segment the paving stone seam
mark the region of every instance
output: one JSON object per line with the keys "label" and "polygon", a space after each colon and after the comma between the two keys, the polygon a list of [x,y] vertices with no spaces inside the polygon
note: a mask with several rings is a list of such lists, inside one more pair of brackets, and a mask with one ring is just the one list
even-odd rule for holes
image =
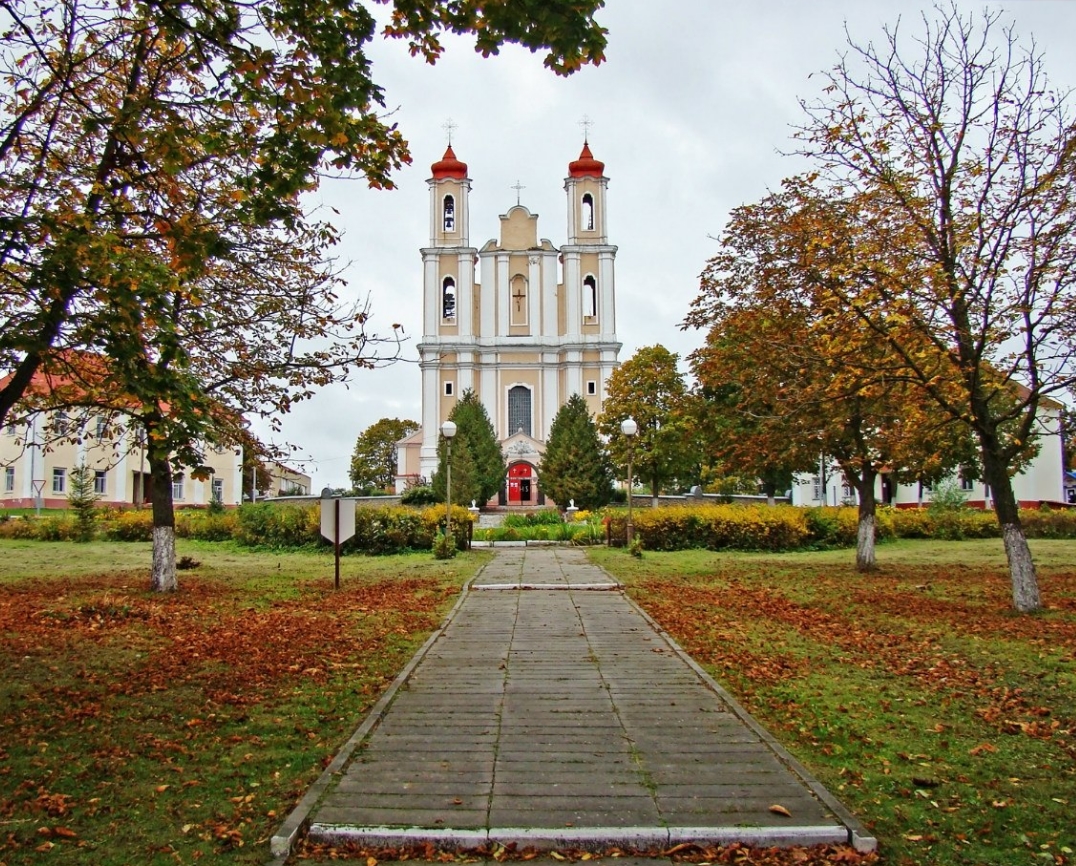
{"label": "paving stone seam", "polygon": [[504,714],[505,702],[508,690],[508,681],[510,674],[508,659],[511,654],[511,650],[519,620],[519,599],[517,595],[512,628],[508,638],[505,662],[503,666],[504,674],[501,682],[502,688],[496,712],[497,725],[494,740],[494,751],[490,785],[487,799],[486,818],[485,822],[487,826],[490,822],[494,803],[494,793],[496,789],[498,758],[499,760]]}
{"label": "paving stone seam", "polygon": [[625,592],[623,597],[649,624],[679,658],[687,664],[704,683],[726,702],[731,712],[769,747],[778,758],[847,828],[847,842],[859,852],[869,852],[877,849],[877,840],[855,816],[838,800],[786,749],[766,730],[703,668],[688,653],[682,649],[672,636]]}
{"label": "paving stone seam", "polygon": [[458,613],[468,596],[470,584],[484,572],[487,563],[462,588],[459,597],[443,621],[405,665],[386,691],[370,710],[362,723],[338,752],[334,758],[310,787],[270,840],[271,863],[286,860],[299,833],[311,814],[328,790],[332,782],[349,762],[354,752],[383,719],[399,691],[410,678],[415,670]]}
{"label": "paving stone seam", "polygon": [[643,789],[648,793],[657,813],[661,813],[653,781],[640,759],[637,744],[631,736],[618,707],[608,680],[603,672],[599,654],[595,649],[580,610],[569,590],[579,627],[585,638],[590,655],[605,693],[621,731],[621,735],[630,747],[630,753],[635,775]]}

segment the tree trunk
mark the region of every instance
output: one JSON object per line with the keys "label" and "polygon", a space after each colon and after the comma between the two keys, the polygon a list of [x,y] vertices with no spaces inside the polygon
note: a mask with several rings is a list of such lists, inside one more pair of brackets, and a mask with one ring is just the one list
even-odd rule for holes
{"label": "tree trunk", "polygon": [[1042,606],[1033,559],[1019,517],[1019,511],[1007,467],[984,446],[983,451],[984,476],[992,492],[995,513],[1000,526],[1009,567],[1012,590],[1013,605],[1017,611],[1025,613],[1040,610]]}
{"label": "tree trunk", "polygon": [[856,566],[858,571],[863,572],[873,571],[876,567],[875,542],[876,520],[876,502],[874,486],[877,474],[872,467],[866,466],[861,470],[858,480],[858,496],[859,500],[858,517]]}
{"label": "tree trunk", "polygon": [[[152,485],[151,497],[153,522],[152,536],[153,540],[151,590],[158,592],[172,592],[178,589],[176,566],[175,533],[175,521],[173,503],[172,473],[168,455],[159,453],[159,447],[151,444],[148,450],[148,459]],[[152,437],[147,438],[152,444]]]}
{"label": "tree trunk", "polygon": [[767,504],[770,506],[776,506],[776,491],[777,485],[772,482],[763,482],[763,487],[767,500]]}

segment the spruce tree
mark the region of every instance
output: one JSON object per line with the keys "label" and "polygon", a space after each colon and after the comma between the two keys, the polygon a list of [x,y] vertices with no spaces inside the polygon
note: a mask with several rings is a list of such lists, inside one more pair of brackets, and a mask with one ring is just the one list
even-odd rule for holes
{"label": "spruce tree", "polygon": [[[452,446],[453,473],[452,498],[456,503],[469,504],[472,499],[482,505],[501,489],[505,475],[505,463],[495,431],[484,406],[472,389],[465,390],[448,416],[458,427]],[[445,493],[445,470],[446,447],[442,436],[438,449],[438,468],[432,480],[432,486],[443,501]]]}
{"label": "spruce tree", "polygon": [[100,497],[95,490],[95,472],[83,463],[71,470],[69,492],[67,498],[69,506],[74,510],[76,517],[76,541],[87,542],[92,541],[95,530],[95,519],[96,503]]}
{"label": "spruce tree", "polygon": [[602,444],[584,398],[575,393],[560,409],[552,422],[544,456],[539,467],[540,482],[543,492],[561,507],[567,507],[573,499],[577,507],[587,509],[598,508],[610,503],[612,495],[613,473],[609,457]]}

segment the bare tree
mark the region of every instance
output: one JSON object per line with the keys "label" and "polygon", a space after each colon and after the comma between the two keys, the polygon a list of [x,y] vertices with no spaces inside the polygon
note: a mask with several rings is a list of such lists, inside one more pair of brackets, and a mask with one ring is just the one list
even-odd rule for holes
{"label": "bare tree", "polygon": [[[991,489],[1010,567],[1014,607],[1029,612],[1042,606],[1034,566],[1021,523],[1009,473],[1041,431],[1040,409],[1044,398],[1072,387],[1076,328],[1076,208],[1073,194],[1076,142],[1068,95],[1051,87],[1033,41],[1026,49],[998,11],[964,15],[953,5],[937,8],[916,37],[906,37],[900,24],[886,30],[880,43],[859,44],[848,36],[849,51],[827,75],[823,97],[802,104],[808,119],[800,130],[801,152],[815,160],[818,182],[836,195],[872,200],[874,217],[859,226],[879,251],[901,248],[920,263],[916,279],[873,278],[838,296],[842,304],[898,352],[911,375],[944,410],[971,427],[981,451],[984,479]],[[924,338],[936,348],[923,356],[913,348]]]}

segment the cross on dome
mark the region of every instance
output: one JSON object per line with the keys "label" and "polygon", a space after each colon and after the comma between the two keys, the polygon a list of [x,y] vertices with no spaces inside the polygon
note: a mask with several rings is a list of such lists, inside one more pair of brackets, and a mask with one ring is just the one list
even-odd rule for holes
{"label": "cross on dome", "polygon": [[517,207],[521,202],[521,191],[526,188],[524,184],[523,186],[517,178],[517,183],[509,188],[516,190],[517,194]]}

